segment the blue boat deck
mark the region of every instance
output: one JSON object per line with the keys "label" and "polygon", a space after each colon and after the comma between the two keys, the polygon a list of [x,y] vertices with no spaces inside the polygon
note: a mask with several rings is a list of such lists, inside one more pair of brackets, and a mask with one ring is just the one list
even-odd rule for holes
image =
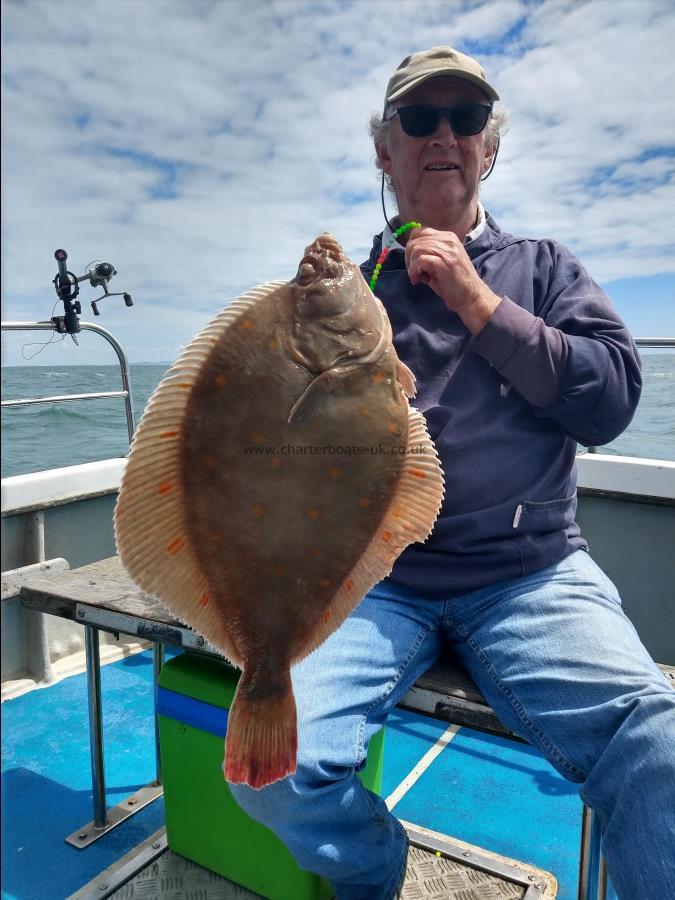
{"label": "blue boat deck", "polygon": [[[559,880],[558,897],[565,900],[575,899],[580,838],[581,804],[575,786],[566,782],[531,748],[461,727],[417,779],[409,775],[449,728],[446,723],[399,709],[390,716],[386,736],[382,795],[400,797],[393,808],[399,818],[551,872]],[[3,703],[2,799],[3,803],[2,897],[8,900],[58,900],[71,894],[163,826],[163,802],[160,798],[82,851],[65,843],[66,836],[92,819],[92,793],[85,674],[79,674]],[[107,801],[111,807],[155,778],[151,651],[147,651],[102,667],[102,680]]]}

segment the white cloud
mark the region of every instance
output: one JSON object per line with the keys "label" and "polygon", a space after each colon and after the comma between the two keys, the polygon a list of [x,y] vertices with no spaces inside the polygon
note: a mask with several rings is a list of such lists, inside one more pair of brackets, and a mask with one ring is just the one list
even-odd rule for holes
{"label": "white cloud", "polygon": [[[64,246],[78,275],[92,258],[109,258],[120,272],[110,289],[131,291],[137,304],[127,311],[119,298],[102,304],[101,324],[126,336],[131,359],[166,359],[234,295],[262,281],[293,276],[302,248],[321,230],[331,229],[354,258],[363,258],[382,223],[379,190],[366,124],[370,112],[380,109],[387,77],[406,54],[432,44],[451,43],[480,56],[512,115],[495,171],[483,189],[483,200],[507,231],[558,238],[575,249],[598,280],[673,271],[675,114],[673,108],[675,9],[670,2],[437,2],[260,2],[256,0],[184,3],[167,0],[30,0],[3,4],[3,318],[46,318],[53,303],[54,249]],[[171,334],[154,357],[140,323]],[[81,299],[96,295],[87,287]]]}

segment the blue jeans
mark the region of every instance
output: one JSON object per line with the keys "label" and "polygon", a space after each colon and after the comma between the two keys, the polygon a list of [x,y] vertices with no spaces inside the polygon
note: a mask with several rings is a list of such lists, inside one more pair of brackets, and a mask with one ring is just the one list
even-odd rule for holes
{"label": "blue jeans", "polygon": [[390,710],[443,652],[453,652],[505,724],[532,743],[564,777],[579,784],[582,799],[598,813],[603,829],[603,854],[620,900],[651,900],[673,896],[675,877],[675,693],[653,662],[623,612],[616,589],[587,553],[581,550],[545,570],[446,601],[421,600],[384,582],[371,591],[343,625],[319,648],[292,670],[298,712],[299,764],[295,774],[259,791],[233,785],[234,797],[249,814],[276,832],[292,852],[300,866],[331,880],[337,900],[391,900],[406,868],[406,833],[381,799],[363,788],[355,774],[364,764],[369,739],[383,726]]}

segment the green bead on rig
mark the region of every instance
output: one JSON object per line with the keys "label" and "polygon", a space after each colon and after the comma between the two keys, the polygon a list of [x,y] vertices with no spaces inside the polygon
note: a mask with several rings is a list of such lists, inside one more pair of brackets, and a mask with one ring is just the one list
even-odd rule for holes
{"label": "green bead on rig", "polygon": [[413,228],[422,227],[421,223],[412,221],[402,225],[395,231],[387,241],[387,245],[383,248],[374,268],[369,284],[370,289],[374,293],[376,284],[380,274],[382,267],[396,240],[400,236]]}

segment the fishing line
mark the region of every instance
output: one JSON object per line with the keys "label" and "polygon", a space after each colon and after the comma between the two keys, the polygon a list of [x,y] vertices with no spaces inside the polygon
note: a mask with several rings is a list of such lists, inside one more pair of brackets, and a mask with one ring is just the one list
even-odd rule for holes
{"label": "fishing line", "polygon": [[[29,342],[22,345],[21,350],[22,358],[28,361],[33,359],[56,339],[57,332],[53,331],[49,340],[43,343],[35,342]],[[34,353],[26,356],[25,349],[32,346],[40,347]],[[57,300],[52,309],[50,318],[54,316],[54,312],[59,301]],[[65,335],[59,335],[59,339],[55,342],[63,342]]]}

